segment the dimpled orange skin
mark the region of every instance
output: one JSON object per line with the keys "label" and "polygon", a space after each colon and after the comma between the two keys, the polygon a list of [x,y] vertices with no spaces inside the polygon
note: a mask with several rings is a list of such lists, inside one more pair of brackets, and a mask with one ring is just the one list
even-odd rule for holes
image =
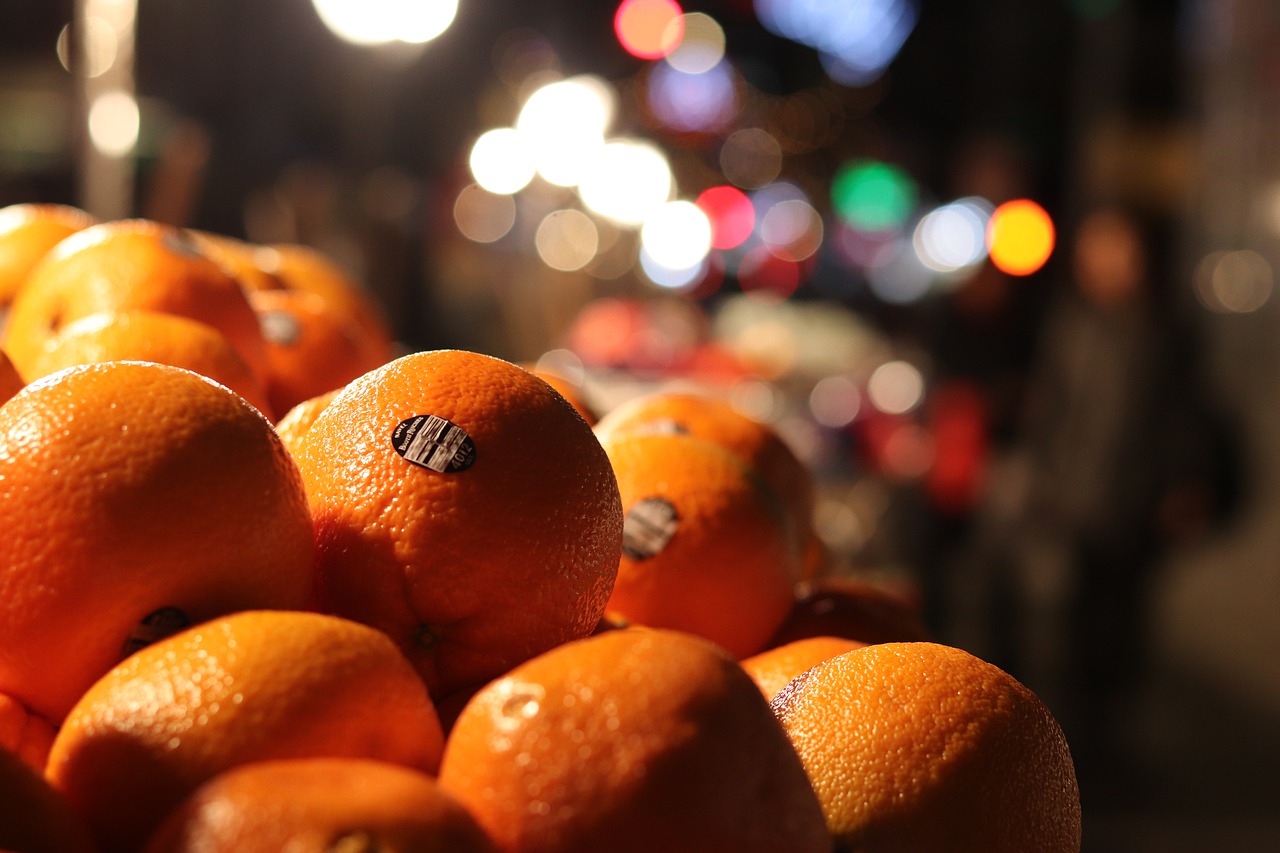
{"label": "dimpled orange skin", "polygon": [[146,853],[175,853],[198,850],[207,853],[333,853],[345,849],[383,853],[498,853],[496,848],[465,809],[441,789],[432,777],[397,765],[360,759],[313,758],[255,762],[224,772],[203,785],[168,817],[145,848]]}
{"label": "dimpled orange skin", "polygon": [[808,771],[838,849],[881,853],[1078,853],[1082,839],[1079,794],[1069,748],[1056,721],[1035,694],[998,668],[956,648],[921,642],[871,645],[828,660],[801,674],[777,695],[771,705]]}
{"label": "dimpled orange skin", "polygon": [[6,750],[0,748],[0,850],[22,853],[91,853],[95,848],[88,832],[65,800],[48,784],[40,773]]}
{"label": "dimpled orange skin", "polygon": [[[605,453],[579,414],[544,382],[511,363],[464,351],[436,351],[407,355],[352,382],[329,403],[302,437],[296,452],[314,519],[322,583],[332,610],[388,632],[414,663],[436,698],[484,683],[522,661],[563,642],[589,634],[602,615],[613,584],[621,545],[622,519],[617,484]],[[402,421],[427,414],[443,418],[465,431],[475,446],[474,463],[464,470],[442,473],[408,462],[393,446],[393,433]]]}
{"label": "dimpled orange skin", "polygon": [[178,608],[193,622],[252,607],[299,608],[314,606],[314,541],[299,473],[265,418],[237,395],[205,378],[178,368],[139,362],[112,362],[71,368],[33,383],[0,408],[0,514],[5,528],[0,540],[0,690],[56,724],[93,682],[124,658],[126,643],[145,617],[163,608]]}
{"label": "dimpled orange skin", "polygon": [[5,353],[0,350],[0,406],[17,393],[26,383]]}
{"label": "dimpled orange skin", "polygon": [[45,777],[67,798],[104,850],[137,850],[170,811],[201,784],[227,769],[254,761],[319,756],[364,758],[399,763],[431,774],[437,768],[444,741],[435,710],[420,680],[389,638],[364,625],[322,614],[284,611],[244,611],[201,624],[142,649],[95,683],[71,711],[53,744]]}
{"label": "dimpled orange skin", "polygon": [[736,456],[714,444],[684,435],[621,435],[603,442],[617,476],[625,514],[647,499],[663,499],[673,506],[677,517],[674,534],[660,551],[644,559],[623,553],[607,612],[631,624],[686,631],[716,642],[739,659],[760,652],[789,611],[796,554],[784,520],[750,469]]}
{"label": "dimpled orange skin", "polygon": [[190,370],[230,388],[270,418],[273,411],[261,382],[246,362],[222,334],[207,324],[182,316],[149,311],[125,311],[90,315],[68,324],[48,340],[32,362],[29,376],[33,380],[75,365],[125,360],[156,362]]}
{"label": "dimpled orange skin", "polygon": [[715,443],[738,455],[759,472],[785,510],[805,559],[796,569],[807,578],[816,574],[824,557],[820,542],[812,530],[814,495],[812,474],[773,428],[747,417],[725,400],[694,394],[659,392],[638,397],[616,407],[601,418],[595,427],[603,441],[617,435],[652,432],[678,432]]}
{"label": "dimpled orange skin", "polygon": [[120,220],[92,225],[64,240],[41,259],[13,299],[3,344],[22,373],[46,339],[69,322],[94,313],[137,309],[176,314],[205,322],[219,330],[260,376],[266,373],[266,353],[257,319],[237,279],[204,254],[184,230],[145,220]]}
{"label": "dimpled orange skin", "polygon": [[715,645],[683,633],[625,628],[566,644],[526,663],[483,688],[463,710],[447,741],[439,777],[441,785],[465,804],[504,852],[525,853],[734,851],[738,853],[805,853],[832,849],[819,808],[800,765],[758,691],[742,670]]}
{"label": "dimpled orange skin", "polygon": [[796,641],[764,651],[743,660],[739,663],[761,690],[766,699],[770,700],[794,678],[813,666],[826,660],[868,644],[859,641],[836,637],[813,637]]}
{"label": "dimpled orange skin", "polygon": [[74,233],[96,223],[96,219],[85,211],[70,206],[54,204],[20,203],[0,209],[0,307],[8,306],[31,270],[43,256],[62,240]]}
{"label": "dimpled orange skin", "polygon": [[301,438],[309,429],[319,415],[328,404],[342,389],[335,389],[299,403],[287,411],[275,424],[276,432],[291,455],[296,455]]}

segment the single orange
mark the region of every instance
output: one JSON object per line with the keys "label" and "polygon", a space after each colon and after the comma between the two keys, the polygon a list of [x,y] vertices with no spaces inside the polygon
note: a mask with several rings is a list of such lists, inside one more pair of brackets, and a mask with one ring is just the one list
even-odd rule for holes
{"label": "single orange", "polygon": [[142,644],[186,625],[245,608],[302,608],[314,605],[313,537],[299,472],[263,415],[227,388],[183,369],[143,362],[110,362],[70,368],[28,385],[0,409],[0,518],[4,519],[0,559],[0,690],[56,725],[91,684]]}
{"label": "single orange", "polygon": [[1005,672],[960,649],[931,643],[888,643],[866,646],[820,663],[797,677],[773,699],[772,707],[807,769],[838,849],[940,853],[1078,853],[1082,841],[1079,792],[1069,748],[1057,721],[1036,695]]}
{"label": "single orange", "polygon": [[315,525],[320,575],[332,611],[385,630],[406,651],[436,697],[486,682],[532,656],[568,640],[587,635],[599,621],[613,585],[622,535],[622,516],[615,476],[594,434],[572,407],[543,381],[507,361],[464,351],[433,351],[404,356],[353,381],[325,407],[299,441],[297,453]]}
{"label": "single orange", "polygon": [[83,210],[70,206],[57,204],[19,203],[0,209],[0,310],[9,305],[32,269],[45,254],[66,237],[95,223],[96,219]]}
{"label": "single orange", "polygon": [[109,311],[148,310],[181,315],[209,324],[221,332],[259,375],[266,375],[266,351],[256,317],[237,279],[208,257],[184,230],[144,220],[119,220],[90,226],[62,241],[38,263],[13,299],[3,346],[23,373],[47,339],[72,321],[92,314]]}
{"label": "single orange", "polygon": [[657,392],[636,397],[605,413],[595,427],[603,442],[624,434],[647,433],[685,434],[717,444],[739,456],[760,475],[784,508],[805,559],[797,568],[807,576],[818,573],[822,551],[812,528],[814,490],[811,472],[775,429],[741,413],[724,399],[692,393]]}
{"label": "single orange", "polygon": [[308,431],[315,420],[333,398],[338,394],[341,389],[335,389],[299,403],[290,409],[277,421],[275,428],[282,442],[291,455],[296,455],[301,437]]}
{"label": "single orange", "polygon": [[395,357],[394,335],[382,308],[363,283],[328,255],[312,247],[296,244],[274,244],[256,247],[253,259],[260,268],[277,279],[285,289],[309,292],[321,297],[341,315],[353,321],[361,332],[362,361],[382,365]]}
{"label": "single orange", "polygon": [[321,298],[303,291],[289,290],[252,291],[248,297],[258,317],[267,346],[268,362],[267,390],[273,410],[283,414],[301,402],[341,387],[384,362],[369,360],[362,350],[357,326]]}
{"label": "single orange", "polygon": [[140,650],[96,682],[69,713],[53,744],[45,775],[83,817],[104,850],[137,850],[172,809],[204,782],[233,767],[254,761],[319,756],[364,758],[401,764],[434,773],[443,747],[443,737],[433,704],[418,676],[388,637],[367,626],[314,612],[244,611],[197,625]]}
{"label": "single orange", "polygon": [[147,311],[125,311],[89,315],[68,324],[49,338],[30,363],[29,376],[33,380],[72,366],[125,360],[153,362],[183,368],[211,379],[234,391],[270,418],[274,411],[260,380],[240,354],[218,330],[202,322],[178,315]]}
{"label": "single orange", "polygon": [[790,609],[793,576],[798,558],[785,518],[760,480],[740,458],[717,445],[685,435],[635,434],[606,438],[604,444],[617,478],[625,516],[622,554],[608,612],[632,624],[686,631],[716,642],[738,658],[761,651]]}
{"label": "single orange", "polygon": [[753,679],[767,699],[771,700],[794,678],[819,663],[868,644],[859,641],[838,637],[819,636],[802,639],[769,649],[742,660],[740,664]]}
{"label": "single orange", "polygon": [[48,784],[41,774],[15,755],[0,747],[0,850],[16,853],[90,853],[96,849],[86,828],[61,795]]}
{"label": "single orange", "polygon": [[440,785],[464,804],[506,853],[581,851],[697,853],[712,851],[799,853],[832,849],[821,812],[796,756],[757,688],[734,661],[711,643],[680,632],[624,628],[566,644],[521,665],[483,688],[462,711],[447,741],[439,775]]}
{"label": "single orange", "polygon": [[0,349],[0,406],[17,393],[26,383],[6,354]]}
{"label": "single orange", "polygon": [[376,851],[380,853],[497,853],[497,848],[463,807],[426,774],[389,763],[351,758],[309,758],[254,762],[223,772],[202,785],[168,817],[145,848],[146,853],[175,853],[198,850],[207,853],[335,853],[339,851]]}
{"label": "single orange", "polygon": [[770,642],[770,646],[779,646],[801,639],[819,636],[836,636],[871,644],[887,642],[926,641],[933,639],[923,621],[918,608],[902,596],[866,581],[851,577],[833,578],[816,579],[797,585],[791,611]]}
{"label": "single orange", "polygon": [[0,694],[0,750],[14,754],[38,772],[43,772],[55,733],[54,727],[46,720],[32,713],[20,702],[4,694]]}

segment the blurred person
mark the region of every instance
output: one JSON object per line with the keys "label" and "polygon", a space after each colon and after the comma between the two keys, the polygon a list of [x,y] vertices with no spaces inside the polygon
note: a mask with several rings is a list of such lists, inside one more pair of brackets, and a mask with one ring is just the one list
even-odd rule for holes
{"label": "blurred person", "polygon": [[1194,338],[1163,285],[1169,277],[1156,268],[1161,258],[1146,223],[1119,207],[1103,207],[1086,214],[1075,230],[1069,265],[1070,283],[1050,306],[1027,393],[1025,415],[1014,448],[992,471],[980,554],[985,638],[991,656],[1043,695],[1060,715],[1084,775],[1111,761],[1121,745],[1127,711],[1143,674],[1150,580],[1170,547],[1203,530],[1225,511],[1233,488],[1231,436],[1202,386]]}

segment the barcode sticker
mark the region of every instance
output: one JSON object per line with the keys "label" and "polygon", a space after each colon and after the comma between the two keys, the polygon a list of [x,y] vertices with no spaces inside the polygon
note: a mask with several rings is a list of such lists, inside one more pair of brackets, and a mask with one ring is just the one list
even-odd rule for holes
{"label": "barcode sticker", "polygon": [[456,473],[469,468],[475,461],[476,449],[474,443],[465,430],[446,419],[433,415],[418,415],[400,422],[393,433],[392,443],[397,453],[413,464],[441,473]]}
{"label": "barcode sticker", "polygon": [[678,529],[678,517],[675,507],[668,501],[662,498],[653,497],[641,500],[630,508],[624,518],[622,552],[632,560],[644,560],[652,558],[664,550]]}

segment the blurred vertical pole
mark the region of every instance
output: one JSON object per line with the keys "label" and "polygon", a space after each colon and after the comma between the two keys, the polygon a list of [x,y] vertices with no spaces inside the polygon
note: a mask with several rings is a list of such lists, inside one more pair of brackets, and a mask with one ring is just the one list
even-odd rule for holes
{"label": "blurred vertical pole", "polygon": [[134,82],[134,54],[137,0],[75,0],[72,58],[79,87],[82,127],[80,165],[80,206],[101,219],[117,219],[132,215],[134,203],[135,153],[139,129],[139,118]]}

